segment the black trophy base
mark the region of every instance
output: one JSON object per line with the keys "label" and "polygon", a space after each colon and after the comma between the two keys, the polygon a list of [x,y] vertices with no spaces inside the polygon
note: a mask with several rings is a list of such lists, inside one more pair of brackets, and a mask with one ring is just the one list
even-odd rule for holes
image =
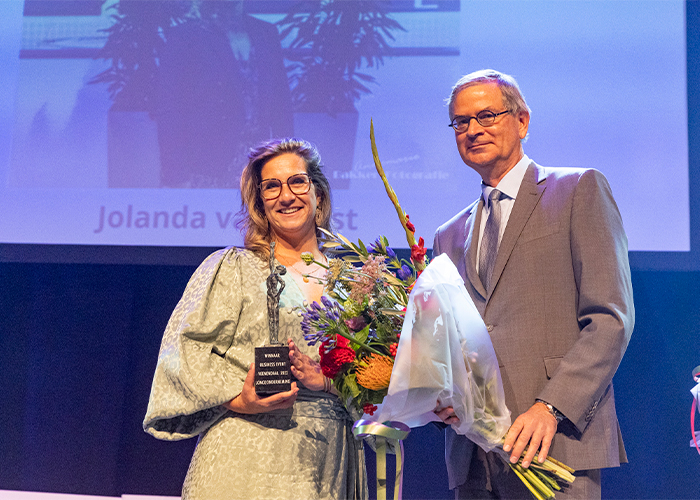
{"label": "black trophy base", "polygon": [[254,383],[256,394],[263,396],[269,396],[281,392],[290,391],[292,377],[290,369],[289,348],[287,345],[273,345],[255,348],[255,376]]}

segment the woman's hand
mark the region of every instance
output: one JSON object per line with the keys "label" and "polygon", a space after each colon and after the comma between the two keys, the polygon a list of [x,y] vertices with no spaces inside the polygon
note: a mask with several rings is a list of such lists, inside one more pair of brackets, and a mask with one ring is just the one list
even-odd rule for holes
{"label": "woman's hand", "polygon": [[262,398],[255,392],[254,383],[254,377],[255,371],[254,364],[251,364],[244,383],[241,393],[228,403],[224,404],[225,407],[235,412],[243,414],[253,414],[264,413],[280,409],[290,408],[294,403],[298,394],[298,390],[296,382],[291,383],[291,390],[275,394],[271,396]]}
{"label": "woman's hand", "polygon": [[322,372],[319,364],[313,360],[307,355],[302,353],[296,346],[293,340],[289,337],[288,341],[289,349],[289,354],[291,365],[291,372],[307,389],[314,391],[323,391],[325,387],[325,377]]}

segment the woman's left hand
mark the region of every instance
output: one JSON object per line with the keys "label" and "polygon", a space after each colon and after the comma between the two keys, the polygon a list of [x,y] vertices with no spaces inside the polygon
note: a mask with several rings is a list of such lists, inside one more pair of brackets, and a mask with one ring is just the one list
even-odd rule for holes
{"label": "woman's left hand", "polygon": [[289,349],[289,356],[291,364],[291,372],[307,389],[314,391],[324,391],[325,377],[322,372],[320,365],[298,349],[293,340],[289,337],[288,341]]}

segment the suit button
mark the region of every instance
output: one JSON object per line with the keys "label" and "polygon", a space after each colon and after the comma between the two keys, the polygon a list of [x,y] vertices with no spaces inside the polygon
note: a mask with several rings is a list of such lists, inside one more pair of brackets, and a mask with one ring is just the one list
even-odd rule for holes
{"label": "suit button", "polygon": [[492,331],[494,327],[494,326],[490,324],[488,325],[487,326],[487,330],[488,332],[492,332]]}

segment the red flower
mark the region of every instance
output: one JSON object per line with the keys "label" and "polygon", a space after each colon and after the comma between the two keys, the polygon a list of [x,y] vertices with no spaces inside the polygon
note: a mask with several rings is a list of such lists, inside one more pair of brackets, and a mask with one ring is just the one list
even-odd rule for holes
{"label": "red flower", "polygon": [[406,219],[406,227],[413,233],[415,233],[415,226],[410,222],[408,213],[405,215]]}
{"label": "red flower", "polygon": [[399,343],[392,343],[389,347],[390,353],[392,357],[395,357],[397,352],[398,344]]}
{"label": "red flower", "polygon": [[363,407],[363,412],[371,416],[375,413],[374,412],[379,408],[375,405],[370,404],[372,403],[366,403]]}
{"label": "red flower", "polygon": [[349,346],[349,340],[341,336],[337,336],[336,342],[336,346],[327,353],[325,352],[328,343],[324,342],[319,346],[320,362],[322,373],[328,378],[333,379],[340,370],[343,364],[353,362],[355,358],[355,352]]}
{"label": "red flower", "polygon": [[421,236],[419,239],[418,245],[413,245],[411,248],[411,259],[414,263],[423,261],[427,251],[424,247],[424,240]]}

